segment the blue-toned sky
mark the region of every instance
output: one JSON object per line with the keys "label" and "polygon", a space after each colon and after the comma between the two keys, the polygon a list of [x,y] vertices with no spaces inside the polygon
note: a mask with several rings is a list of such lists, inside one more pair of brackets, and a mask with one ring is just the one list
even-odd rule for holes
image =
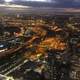
{"label": "blue-toned sky", "polygon": [[[68,7],[73,8],[80,8],[80,0],[0,0],[0,2],[10,2],[10,1],[17,4],[27,5],[36,6],[44,6],[57,7],[66,7],[70,8]],[[29,2],[33,1],[32,2],[32,3]],[[37,3],[39,4],[36,4]],[[44,3],[44,4],[43,5],[43,3]]]}

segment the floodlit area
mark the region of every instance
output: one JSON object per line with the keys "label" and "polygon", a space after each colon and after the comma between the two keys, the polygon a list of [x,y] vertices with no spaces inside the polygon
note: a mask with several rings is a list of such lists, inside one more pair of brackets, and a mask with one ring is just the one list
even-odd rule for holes
{"label": "floodlit area", "polygon": [[79,0],[0,0],[0,80],[80,80],[80,5]]}
{"label": "floodlit area", "polygon": [[[80,56],[80,33],[80,24],[79,19],[80,21],[80,16],[62,15],[44,15],[38,15],[20,14],[16,13],[18,14],[8,15],[4,15],[0,16],[0,22],[1,20],[0,29],[0,61],[1,59],[0,66],[0,74],[7,79],[14,80],[54,80],[59,80],[59,79],[63,80],[67,79],[68,80],[73,80],[80,79],[79,75],[80,73],[80,62],[79,64]],[[75,76],[73,78],[72,74],[73,75]],[[78,74],[73,74],[75,73],[77,73]],[[57,76],[54,76],[55,75]],[[66,76],[68,77],[65,77]]]}

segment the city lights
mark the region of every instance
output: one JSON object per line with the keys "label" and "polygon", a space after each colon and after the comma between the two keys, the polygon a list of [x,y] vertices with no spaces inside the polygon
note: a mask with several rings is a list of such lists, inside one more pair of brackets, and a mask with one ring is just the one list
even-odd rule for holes
{"label": "city lights", "polygon": [[80,4],[80,0],[0,0],[0,80],[80,80]]}

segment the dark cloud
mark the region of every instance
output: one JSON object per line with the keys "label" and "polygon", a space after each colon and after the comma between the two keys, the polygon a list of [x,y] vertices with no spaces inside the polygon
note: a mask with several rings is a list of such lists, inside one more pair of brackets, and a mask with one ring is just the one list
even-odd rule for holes
{"label": "dark cloud", "polygon": [[[80,8],[80,0],[46,0],[46,3],[38,2],[29,2],[29,0],[28,1],[26,0],[14,0],[15,2],[16,3],[24,5],[26,5],[30,6],[28,5],[32,6],[36,6],[40,7],[41,5],[41,7],[45,6],[46,8],[46,6],[53,7],[67,7],[70,8],[68,7],[73,8],[71,7],[78,8],[76,7]],[[47,3],[47,1],[50,1],[52,3]],[[35,1],[36,0],[34,0],[34,1]],[[26,1],[27,1],[27,2],[26,3]],[[54,4],[54,2],[55,2],[55,3]]]}
{"label": "dark cloud", "polygon": [[[73,7],[76,8],[80,8],[80,0],[46,0],[45,4],[44,2],[35,2],[36,1],[34,0],[34,2],[30,2],[32,0],[28,1],[30,0],[13,0],[12,4],[13,3],[23,5],[29,6],[40,7],[65,7],[63,8],[67,7],[70,8],[68,7],[73,8]],[[0,0],[0,3],[3,3],[4,1],[5,0]],[[48,3],[49,1],[52,3]],[[47,1],[48,1],[48,2],[47,2]]]}
{"label": "dark cloud", "polygon": [[55,0],[56,2],[56,6],[61,7],[69,7],[74,8],[72,7],[76,8],[80,8],[80,0]]}
{"label": "dark cloud", "polygon": [[4,1],[5,0],[0,0],[0,3],[3,3]]}

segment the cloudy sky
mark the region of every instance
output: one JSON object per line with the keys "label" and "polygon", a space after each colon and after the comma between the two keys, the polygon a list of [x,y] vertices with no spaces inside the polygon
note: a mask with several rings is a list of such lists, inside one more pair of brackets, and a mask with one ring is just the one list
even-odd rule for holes
{"label": "cloudy sky", "polygon": [[[44,6],[57,7],[66,7],[70,8],[68,7],[73,8],[80,8],[80,0],[0,0],[0,3],[8,2],[12,2],[16,4],[28,5],[33,6]],[[31,3],[31,1],[32,1],[32,2]],[[33,1],[34,1],[34,2],[33,3]]]}
{"label": "cloudy sky", "polygon": [[80,8],[80,0],[54,0],[57,2],[55,3],[62,7],[76,7]]}

